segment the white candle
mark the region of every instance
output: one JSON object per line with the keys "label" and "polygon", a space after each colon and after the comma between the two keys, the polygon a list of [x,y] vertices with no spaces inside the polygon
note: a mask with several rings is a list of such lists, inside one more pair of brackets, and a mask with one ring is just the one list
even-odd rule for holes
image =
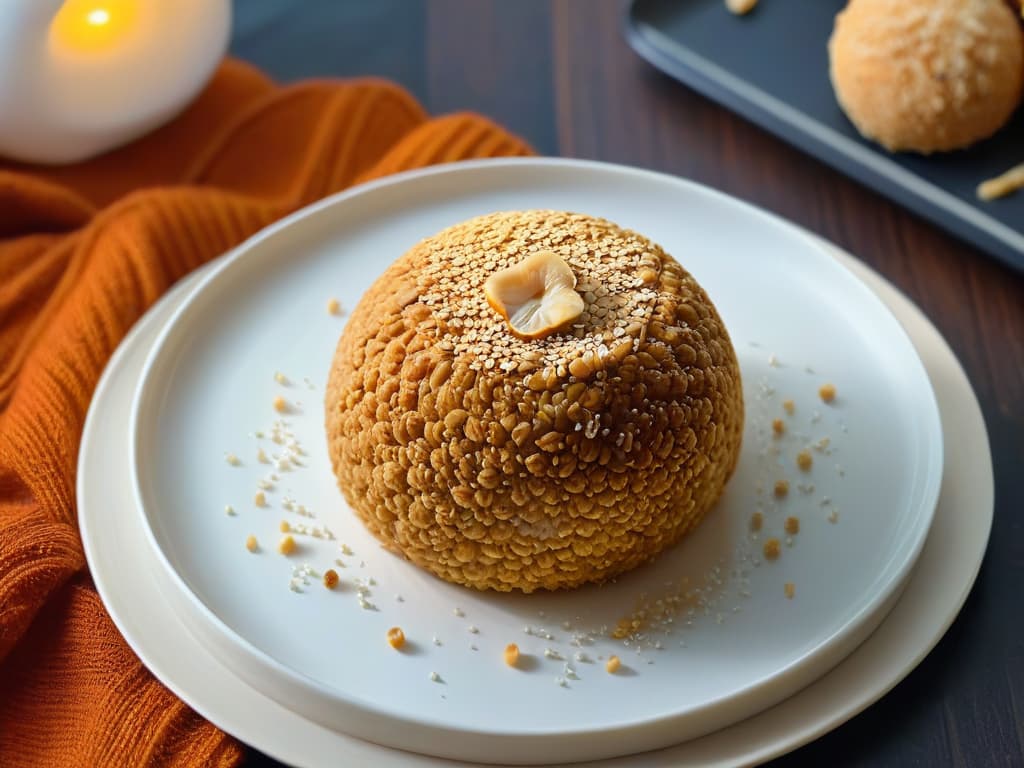
{"label": "white candle", "polygon": [[209,78],[226,49],[230,27],[230,0],[1,0],[0,5],[0,155],[37,163],[68,163],[88,158],[134,139],[169,120],[191,101]]}

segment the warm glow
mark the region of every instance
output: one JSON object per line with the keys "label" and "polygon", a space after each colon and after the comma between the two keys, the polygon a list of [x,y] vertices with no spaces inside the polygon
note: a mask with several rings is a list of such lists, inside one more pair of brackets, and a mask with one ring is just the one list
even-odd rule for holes
{"label": "warm glow", "polygon": [[50,33],[52,42],[64,49],[87,52],[99,52],[112,50],[125,39],[135,23],[139,0],[67,0],[52,21]]}
{"label": "warm glow", "polygon": [[98,8],[88,13],[85,20],[90,24],[96,26],[101,26],[107,24],[110,20],[110,14],[108,10],[104,8]]}

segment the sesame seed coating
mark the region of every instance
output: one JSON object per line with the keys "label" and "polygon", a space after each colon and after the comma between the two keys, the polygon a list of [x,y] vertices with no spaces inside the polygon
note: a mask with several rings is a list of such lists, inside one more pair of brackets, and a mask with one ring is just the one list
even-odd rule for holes
{"label": "sesame seed coating", "polygon": [[[701,287],[673,258],[642,236],[589,216],[551,211],[494,213],[461,223],[419,243],[389,267],[364,296],[347,323],[334,358],[326,392],[326,427],[333,468],[348,503],[379,540],[443,579],[479,589],[512,590],[558,589],[607,579],[643,563],[692,529],[716,502],[737,461],[744,419],[738,363],[722,320]],[[488,303],[482,288],[488,276],[541,249],[555,252],[573,269],[586,308],[567,330],[539,339],[518,339]]]}

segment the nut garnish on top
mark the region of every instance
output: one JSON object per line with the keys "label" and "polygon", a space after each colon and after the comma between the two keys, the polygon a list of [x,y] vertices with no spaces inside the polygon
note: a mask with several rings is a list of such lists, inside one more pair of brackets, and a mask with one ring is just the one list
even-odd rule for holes
{"label": "nut garnish on top", "polygon": [[571,268],[561,257],[550,251],[540,251],[490,276],[483,287],[489,305],[506,320],[512,333],[520,339],[536,339],[545,337],[565,327],[580,316],[584,309],[583,299],[575,290],[577,279]]}

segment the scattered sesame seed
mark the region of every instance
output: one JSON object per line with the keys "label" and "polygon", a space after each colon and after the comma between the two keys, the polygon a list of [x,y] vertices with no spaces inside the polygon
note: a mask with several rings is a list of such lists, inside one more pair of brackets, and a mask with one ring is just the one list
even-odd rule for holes
{"label": "scattered sesame seed", "polygon": [[239,466],[241,463],[237,456],[233,453],[228,453],[225,455],[225,459],[228,464],[232,466]]}
{"label": "scattered sesame seed", "polygon": [[829,522],[834,524],[838,521],[839,515],[837,510],[833,510],[828,517]]}
{"label": "scattered sesame seed", "polygon": [[470,625],[467,630],[472,634],[477,634],[479,633],[479,629],[474,625]]}
{"label": "scattered sesame seed", "polygon": [[806,450],[803,450],[798,453],[796,457],[796,463],[800,470],[806,472],[811,469],[813,462],[812,456],[810,452]]}
{"label": "scattered sesame seed", "polygon": [[432,670],[429,675],[429,679],[433,682],[438,683],[443,683],[442,679],[438,673]]}
{"label": "scattered sesame seed", "polygon": [[257,458],[259,462],[264,464],[269,463],[265,451],[261,448],[259,448],[257,454]]}
{"label": "scattered sesame seed", "polygon": [[433,645],[437,646],[441,646],[443,642],[439,639],[437,635],[432,636],[432,641]]}
{"label": "scattered sesame seed", "polygon": [[328,314],[333,315],[337,315],[341,314],[341,306],[339,301],[335,298],[330,298],[327,303],[326,307]]}
{"label": "scattered sesame seed", "polygon": [[266,507],[266,497],[264,491],[260,490],[254,496],[254,504],[258,507]]}
{"label": "scattered sesame seed", "polygon": [[462,617],[465,615],[461,608],[457,607],[456,606],[453,610],[453,615],[454,615],[458,617]]}
{"label": "scattered sesame seed", "polygon": [[245,542],[246,549],[250,552],[255,552],[259,549],[257,538],[253,535],[249,535]]}
{"label": "scattered sesame seed", "polygon": [[789,399],[783,401],[782,406],[784,410],[787,414],[792,415],[795,411],[795,405],[793,400]]}
{"label": "scattered sesame seed", "polygon": [[287,378],[283,374],[279,372],[274,372],[274,380],[279,384],[283,385],[287,385],[289,382]]}
{"label": "scattered sesame seed", "polygon": [[231,505],[226,505],[224,509],[225,514],[229,516],[233,516],[237,514],[236,513],[234,509]]}
{"label": "scattered sesame seed", "polygon": [[339,550],[345,555],[352,555],[353,553],[347,544],[343,543],[339,543]]}
{"label": "scattered sesame seed", "polygon": [[556,650],[551,648],[545,648],[544,653],[544,657],[551,659],[559,660],[563,659],[562,655]]}
{"label": "scattered sesame seed", "polygon": [[785,529],[788,534],[795,535],[800,531],[800,521],[798,517],[790,516],[785,519]]}
{"label": "scattered sesame seed", "polygon": [[775,354],[770,354],[768,360],[768,365],[772,367],[778,367],[779,363],[777,358]]}
{"label": "scattered sesame seed", "polygon": [[789,599],[793,599],[795,595],[795,584],[791,582],[786,582],[784,586],[784,590],[785,596]]}

